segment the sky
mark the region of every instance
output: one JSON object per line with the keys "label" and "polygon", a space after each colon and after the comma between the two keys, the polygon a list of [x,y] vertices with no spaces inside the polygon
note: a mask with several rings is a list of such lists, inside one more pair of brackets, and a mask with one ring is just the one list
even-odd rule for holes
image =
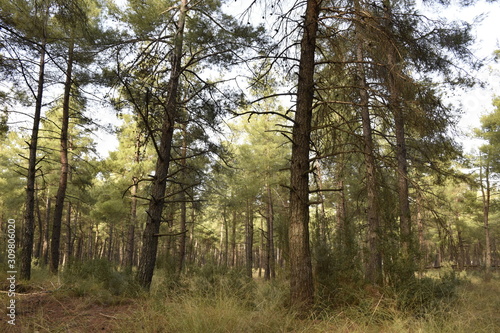
{"label": "sky", "polygon": [[493,52],[500,49],[500,2],[490,3],[484,0],[480,0],[476,5],[467,7],[452,6],[441,11],[421,5],[423,12],[431,17],[440,16],[445,17],[451,20],[463,20],[468,22],[472,22],[479,17],[481,18],[476,27],[471,34],[477,39],[472,47],[473,54],[478,58],[486,58],[485,66],[479,71],[473,74],[485,83],[484,88],[478,87],[467,90],[457,91],[448,98],[447,101],[456,105],[463,114],[458,125],[459,129],[464,135],[457,138],[462,144],[466,153],[471,152],[481,144],[480,140],[474,139],[466,135],[471,133],[473,128],[480,128],[480,116],[493,110],[492,99],[496,96],[500,96],[500,63],[494,62]]}

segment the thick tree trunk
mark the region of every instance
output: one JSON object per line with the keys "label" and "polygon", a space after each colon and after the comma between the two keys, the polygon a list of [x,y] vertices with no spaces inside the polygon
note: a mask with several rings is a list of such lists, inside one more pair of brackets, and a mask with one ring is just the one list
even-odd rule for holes
{"label": "thick tree trunk", "polygon": [[149,289],[152,281],[157,254],[158,240],[157,234],[159,233],[163,209],[167,178],[171,156],[171,148],[177,111],[177,98],[179,83],[181,72],[181,63],[183,44],[183,39],[187,8],[187,0],[182,0],[180,5],[179,18],[172,56],[172,70],[167,93],[167,98],[161,131],[161,136],[153,183],[152,184],[151,197],[147,214],[148,215],[143,235],[143,242],[137,277],[139,283],[144,289]]}
{"label": "thick tree trunk", "polygon": [[72,73],[74,50],[74,42],[70,41],[68,52],[68,57],[66,75],[65,87],[63,99],[61,132],[60,141],[61,148],[60,153],[60,159],[61,167],[58,191],[57,192],[54,212],[51,242],[51,255],[49,268],[52,273],[57,273],[59,265],[61,228],[62,224],[63,211],[69,172],[68,151],[68,134],[69,122],[70,100],[72,81]]}
{"label": "thick tree trunk", "polygon": [[37,167],[37,159],[38,137],[41,114],[45,74],[45,69],[46,41],[44,38],[41,43],[39,65],[38,85],[35,106],[35,111],[33,119],[33,124],[31,137],[29,145],[29,150],[28,167],[26,193],[23,236],[21,244],[20,279],[27,280],[31,279],[31,263],[34,239],[35,209],[35,182]]}
{"label": "thick tree trunk", "polygon": [[314,291],[312,271],[311,253],[309,239],[309,159],[311,126],[314,90],[315,51],[321,0],[308,0],[304,21],[299,68],[297,91],[297,102],[292,133],[292,143],[290,187],[289,257],[290,263],[290,294],[291,305],[303,313],[307,312],[314,302]]}
{"label": "thick tree trunk", "polygon": [[[368,227],[367,240],[369,253],[367,258],[365,276],[367,281],[374,285],[382,285],[382,259],[380,247],[380,227],[379,210],[377,198],[377,190],[376,167],[375,153],[373,140],[369,106],[369,98],[365,72],[363,63],[364,59],[363,37],[360,30],[362,28],[359,23],[356,26],[356,41],[357,73],[359,90],[361,119],[362,121],[363,137],[364,157],[366,177],[367,199],[367,221]],[[355,0],[355,12],[359,15],[358,22],[362,22],[361,12],[361,8],[358,0]]]}

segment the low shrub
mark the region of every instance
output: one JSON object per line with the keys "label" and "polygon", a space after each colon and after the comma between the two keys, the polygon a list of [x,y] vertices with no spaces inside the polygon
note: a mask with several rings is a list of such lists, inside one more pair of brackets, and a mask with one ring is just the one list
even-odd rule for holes
{"label": "low shrub", "polygon": [[114,296],[135,296],[140,290],[131,273],[121,272],[114,268],[110,262],[104,259],[94,259],[74,264],[64,271],[62,275],[64,283],[75,292],[78,296],[85,296],[90,294],[99,293],[99,290],[104,289]]}

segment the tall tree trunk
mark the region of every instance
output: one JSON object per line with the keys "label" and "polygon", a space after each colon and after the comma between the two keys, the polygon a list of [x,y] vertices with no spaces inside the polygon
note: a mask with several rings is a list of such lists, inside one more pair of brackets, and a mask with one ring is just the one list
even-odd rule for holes
{"label": "tall tree trunk", "polygon": [[[179,195],[179,198],[181,207],[180,216],[180,227],[179,244],[178,271],[179,275],[181,274],[184,266],[186,254],[186,243],[187,235],[186,222],[187,218],[186,199],[186,194],[185,189],[182,189]],[[187,137],[186,123],[183,126],[183,139],[181,155],[181,161],[182,175],[186,175],[187,171],[186,169],[187,159],[187,142],[186,135]],[[188,177],[184,176],[181,186],[185,186],[188,184],[184,184]]]}
{"label": "tall tree trunk", "polygon": [[237,214],[236,210],[233,210],[232,218],[231,233],[231,267],[235,267],[236,266],[237,258],[236,238],[237,220]]}
{"label": "tall tree trunk", "polygon": [[395,116],[396,143],[397,165],[398,192],[399,204],[401,243],[403,258],[408,265],[413,259],[411,257],[411,219],[409,199],[407,156],[406,144],[405,139],[404,119],[402,110],[398,107],[396,107],[394,116]]}
{"label": "tall tree trunk", "polygon": [[382,277],[382,258],[380,246],[380,226],[379,211],[377,195],[376,163],[371,121],[370,116],[368,88],[366,82],[366,76],[363,62],[364,58],[363,38],[361,30],[362,28],[359,22],[363,22],[362,9],[358,0],[354,1],[356,14],[359,16],[356,25],[356,58],[360,103],[360,107],[363,135],[364,158],[366,178],[367,198],[367,221],[368,227],[367,240],[369,253],[366,263],[365,277],[367,281],[374,285],[381,285],[383,280]]}
{"label": "tall tree trunk", "polygon": [[229,228],[227,216],[226,217],[227,211],[227,207],[228,206],[224,205],[223,212],[223,216],[224,236],[224,265],[225,267],[229,266]]}
{"label": "tall tree trunk", "polygon": [[[131,197],[130,210],[129,223],[127,231],[127,235],[125,253],[125,267],[126,271],[130,272],[132,271],[135,248],[135,230],[137,223],[137,196],[139,180],[136,176],[132,176],[133,184],[131,190]],[[134,162],[138,164],[140,161],[140,150],[141,144],[140,140],[141,136],[139,129],[136,138],[135,147]]]}
{"label": "tall tree trunk", "polygon": [[35,202],[37,214],[38,229],[38,238],[35,250],[34,256],[37,260],[39,263],[41,256],[42,252],[43,240],[43,221],[42,219],[40,207],[39,200],[38,196],[36,196],[36,200]]}
{"label": "tall tree trunk", "polygon": [[246,234],[245,243],[245,251],[246,275],[250,278],[252,278],[253,258],[253,235],[254,231],[253,220],[253,213],[250,202],[247,198],[246,207],[246,219],[245,230]]}
{"label": "tall tree trunk", "polygon": [[73,237],[72,233],[71,220],[72,210],[72,206],[71,202],[68,202],[66,216],[66,226],[67,230],[66,237],[67,237],[66,242],[66,260],[65,264],[66,266],[70,266],[71,265],[72,247]]}
{"label": "tall tree trunk", "polygon": [[301,44],[297,90],[297,102],[292,133],[292,147],[290,173],[290,213],[289,236],[290,280],[290,294],[291,305],[301,312],[306,313],[314,302],[314,291],[312,271],[311,253],[309,239],[309,159],[311,126],[314,90],[315,51],[321,0],[308,0],[305,15]]}
{"label": "tall tree trunk", "polygon": [[49,255],[50,233],[50,222],[51,202],[50,191],[48,188],[47,190],[46,208],[45,215],[45,227],[43,235],[43,242],[42,261],[43,265],[47,265],[49,261]]}
{"label": "tall tree trunk", "polygon": [[35,182],[37,167],[37,155],[39,127],[41,114],[45,74],[45,70],[46,42],[45,37],[43,37],[40,48],[39,71],[38,82],[32,131],[29,146],[29,152],[25,207],[23,236],[21,246],[20,279],[29,280],[31,277],[31,264],[34,238],[35,208]]}
{"label": "tall tree trunk", "polygon": [[113,256],[113,243],[115,242],[114,229],[115,229],[112,223],[109,223],[109,228],[108,247],[106,256],[109,262],[110,261],[111,263]]}
{"label": "tall tree trunk", "polygon": [[137,201],[138,181],[138,177],[133,177],[133,184],[131,188],[131,199],[130,210],[129,223],[127,231],[126,245],[125,254],[125,271],[132,272],[135,244],[135,228],[137,221]]}
{"label": "tall tree trunk", "polygon": [[266,245],[264,228],[262,219],[261,218],[260,227],[261,230],[260,235],[260,240],[258,252],[258,277],[260,278],[262,275],[262,268],[264,268],[265,272],[264,277],[266,280],[270,279],[269,272],[269,258],[268,253],[264,249]]}
{"label": "tall tree trunk", "polygon": [[417,197],[417,201],[416,205],[417,209],[417,215],[416,215],[418,234],[418,254],[420,259],[419,262],[419,277],[422,278],[423,276],[424,270],[427,264],[427,251],[424,240],[424,220],[423,215],[422,194],[418,192]]}
{"label": "tall tree trunk", "polygon": [[54,212],[51,242],[51,255],[49,268],[52,273],[57,273],[59,265],[61,228],[64,205],[69,172],[68,151],[68,134],[69,122],[70,100],[72,81],[72,73],[74,53],[74,42],[72,39],[69,44],[65,86],[63,99],[61,132],[60,141],[61,148],[60,153],[60,159],[61,167],[58,191],[57,192]]}
{"label": "tall tree trunk", "polygon": [[486,156],[485,161],[480,161],[480,184],[482,196],[483,208],[483,224],[485,232],[485,280],[488,281],[491,279],[491,269],[492,265],[491,250],[491,244],[489,224],[489,215],[491,198],[490,173],[490,158],[491,160],[490,151]]}
{"label": "tall tree trunk", "polygon": [[157,234],[159,233],[164,202],[167,178],[171,156],[171,148],[174,129],[177,113],[177,99],[179,83],[181,72],[181,62],[184,37],[184,29],[187,11],[187,0],[181,0],[178,23],[174,43],[174,49],[172,55],[172,67],[171,74],[168,85],[167,98],[161,131],[161,136],[156,165],[154,179],[152,183],[151,197],[149,205],[146,224],[143,235],[143,241],[137,276],[138,283],[145,289],[149,289],[151,284],[156,261],[158,242]]}
{"label": "tall tree trunk", "polygon": [[401,81],[397,78],[402,74],[399,70],[400,66],[399,53],[392,40],[393,17],[391,4],[389,0],[384,0],[385,20],[385,29],[389,39],[387,42],[387,62],[386,66],[387,80],[389,110],[393,113],[396,141],[396,152],[397,164],[396,173],[398,192],[400,227],[401,256],[403,267],[403,271],[400,277],[404,280],[413,277],[414,267],[414,258],[412,258],[411,225],[411,217],[409,200],[408,171],[404,111],[401,102]]}
{"label": "tall tree trunk", "polygon": [[274,251],[275,253],[274,246],[274,210],[272,198],[271,188],[269,184],[267,184],[267,198],[268,196],[267,205],[267,215],[266,219],[267,225],[267,249],[266,253],[267,257],[266,259],[267,263],[267,268],[268,272],[266,270],[265,277],[269,279],[275,279],[275,258]]}

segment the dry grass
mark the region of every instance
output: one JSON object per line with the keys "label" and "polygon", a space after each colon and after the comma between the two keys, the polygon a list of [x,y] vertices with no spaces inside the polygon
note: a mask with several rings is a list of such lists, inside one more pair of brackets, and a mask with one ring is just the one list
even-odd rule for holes
{"label": "dry grass", "polygon": [[[286,308],[288,294],[286,282],[248,281],[237,274],[229,275],[222,274],[210,277],[202,274],[184,281],[172,288],[168,283],[168,277],[156,278],[151,295],[115,296],[100,284],[94,284],[90,281],[82,281],[75,289],[89,288],[83,295],[63,283],[62,287],[49,294],[26,297],[19,303],[18,327],[6,327],[5,315],[0,322],[0,332],[88,332],[89,330],[107,332],[163,332],[167,333],[226,332],[344,332],[354,333],[385,332],[389,333],[412,332],[438,333],[500,332],[500,277],[496,276],[488,283],[471,276],[457,288],[453,298],[441,299],[424,309],[403,309],[396,293],[384,292],[360,291],[358,304],[318,311],[308,319],[298,319],[294,313]],[[54,287],[61,282],[52,277],[38,276],[30,284],[32,289]],[[4,305],[7,296],[2,293],[0,300]]]}

